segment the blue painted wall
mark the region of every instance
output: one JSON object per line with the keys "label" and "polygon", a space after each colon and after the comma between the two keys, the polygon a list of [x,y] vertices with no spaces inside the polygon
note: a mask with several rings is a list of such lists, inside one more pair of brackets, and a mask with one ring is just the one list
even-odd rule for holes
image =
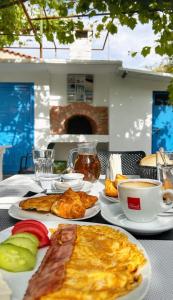
{"label": "blue painted wall", "polygon": [[27,154],[31,152],[34,144],[34,83],[0,83],[0,145],[12,145],[12,148],[7,149],[4,156],[3,165],[3,170],[4,174],[13,174],[18,173],[20,166],[20,161],[22,156]]}
{"label": "blue painted wall", "polygon": [[152,124],[152,153],[154,153],[159,150],[160,147],[162,147],[167,151],[173,151],[173,105],[170,105],[168,101],[168,93],[163,91],[158,91],[153,93],[153,106],[152,115],[153,119]]}

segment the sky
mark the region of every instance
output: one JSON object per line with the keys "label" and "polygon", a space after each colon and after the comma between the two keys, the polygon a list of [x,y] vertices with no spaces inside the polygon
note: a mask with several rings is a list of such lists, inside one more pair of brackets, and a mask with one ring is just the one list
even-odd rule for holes
{"label": "sky", "polygon": [[[92,51],[92,59],[109,60],[121,60],[124,67],[135,68],[139,69],[143,68],[147,68],[151,69],[159,65],[163,61],[163,57],[160,56],[154,53],[154,48],[152,49],[151,54],[144,58],[144,57],[139,54],[143,46],[154,46],[156,38],[153,33],[150,24],[142,25],[138,24],[134,30],[130,30],[129,28],[120,26],[118,28],[118,33],[114,35],[109,34],[105,47],[103,51]],[[44,50],[44,59],[69,59],[69,50],[58,50],[55,54],[55,50]],[[94,39],[92,45],[93,48],[102,48],[105,38],[106,32],[98,39]],[[39,50],[13,49],[11,50],[17,51],[39,57]],[[34,42],[32,42],[32,38],[26,38],[26,46],[28,45],[39,46]],[[52,43],[47,42],[44,39],[44,45],[47,47],[53,47]],[[129,54],[134,51],[139,53],[134,58]],[[61,48],[65,46],[56,44]],[[70,48],[66,46],[65,47]]]}
{"label": "sky", "polygon": [[[109,35],[109,36],[105,51],[105,56],[108,59],[114,59],[123,61],[123,67],[136,68],[152,68],[158,65],[162,62],[163,58],[155,53],[154,50],[155,40],[156,38],[153,33],[150,25],[139,25],[133,30],[128,29],[130,28],[124,27],[119,27],[118,34],[114,35],[115,36]],[[151,54],[144,58],[140,53],[141,49],[145,46],[151,46],[152,48]],[[138,51],[137,57],[132,57],[130,53]]]}

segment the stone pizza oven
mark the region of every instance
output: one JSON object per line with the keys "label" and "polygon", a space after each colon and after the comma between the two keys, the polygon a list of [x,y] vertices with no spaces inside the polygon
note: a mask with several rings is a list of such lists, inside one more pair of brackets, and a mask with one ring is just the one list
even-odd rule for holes
{"label": "stone pizza oven", "polygon": [[73,134],[84,134],[108,135],[108,107],[102,107],[94,106],[84,103],[73,103],[68,105],[62,106],[52,106],[50,109],[50,119],[51,133],[52,135]]}

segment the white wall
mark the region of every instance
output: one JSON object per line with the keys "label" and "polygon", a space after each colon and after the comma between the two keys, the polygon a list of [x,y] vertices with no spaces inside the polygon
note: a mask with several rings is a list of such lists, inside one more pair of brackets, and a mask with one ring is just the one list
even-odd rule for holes
{"label": "white wall", "polygon": [[119,76],[115,76],[110,79],[111,83],[110,94],[109,121],[110,137],[110,150],[142,150],[147,153],[151,153],[152,117],[152,95],[153,91],[159,91],[166,90],[169,80],[163,80],[163,77],[157,79],[153,77],[139,75],[133,76],[135,75],[128,74],[124,79]]}
{"label": "white wall", "polygon": [[66,105],[67,103],[67,75],[68,73],[72,73],[85,74],[90,73],[94,75],[94,85],[93,89],[94,93],[94,97],[92,105],[99,106],[108,106],[109,98],[109,81],[108,76],[105,76],[105,73],[104,68],[97,68],[101,66],[97,66],[89,65],[80,66],[80,68],[76,67],[76,69],[73,68],[73,66],[69,66],[69,68],[64,67],[64,68],[61,66],[60,70],[56,70],[56,74],[54,70],[50,70],[50,95],[51,99],[50,104],[53,105]]}
{"label": "white wall", "polygon": [[100,142],[108,143],[108,137],[106,136],[86,136],[56,136],[50,136],[49,109],[51,105],[67,105],[67,73],[90,74],[94,74],[94,98],[93,105],[98,106],[108,106],[109,100],[109,82],[108,77],[104,75],[116,67],[109,63],[96,65],[92,63],[91,65],[74,63],[75,64],[39,64],[35,63],[33,64],[27,63],[19,64],[14,62],[12,63],[0,63],[0,82],[34,82],[35,86],[35,126],[34,141],[35,147],[41,148],[45,148],[50,142],[65,143],[69,141],[78,143],[77,142],[97,140]]}
{"label": "white wall", "polygon": [[[86,136],[73,137],[50,135],[49,108],[52,105],[63,105],[67,104],[66,99],[67,84],[66,79],[68,73],[88,74],[90,73],[94,75],[94,100],[93,105],[100,106],[109,106],[109,136],[87,136],[88,140],[94,139],[105,143],[109,142],[109,150],[143,150],[147,153],[151,153],[151,133],[152,111],[152,92],[155,90],[166,90],[169,80],[162,77],[150,77],[147,75],[136,75],[129,73],[123,80],[117,70],[119,67],[112,63],[102,64],[67,64],[14,64],[0,63],[0,82],[35,82],[35,147],[46,147],[50,142],[67,143],[70,138],[70,142],[86,141]],[[59,148],[59,157],[56,159],[65,159],[62,155],[62,147],[57,146],[57,154]]]}

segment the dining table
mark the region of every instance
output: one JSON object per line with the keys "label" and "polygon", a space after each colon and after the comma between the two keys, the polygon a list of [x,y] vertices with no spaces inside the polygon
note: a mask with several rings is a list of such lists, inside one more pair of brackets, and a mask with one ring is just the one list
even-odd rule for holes
{"label": "dining table", "polygon": [[[141,244],[147,252],[151,265],[151,270],[152,270],[150,286],[146,296],[145,296],[144,300],[173,300],[173,227],[173,213],[169,215],[169,219],[172,218],[172,225],[169,229],[157,234],[155,233],[145,234],[139,231],[135,232],[125,228],[125,230],[130,232]],[[9,209],[17,202],[27,197],[42,194],[46,193],[45,192],[36,179],[34,174],[16,174],[0,182],[0,233],[7,228],[13,226],[19,220],[13,216],[9,215]],[[90,193],[98,196],[101,203],[103,201],[102,197],[104,188],[104,176],[101,176],[98,181],[92,184],[92,187]],[[112,223],[102,217],[102,212],[98,211],[99,212],[95,215],[83,221],[87,222],[112,225]]]}

